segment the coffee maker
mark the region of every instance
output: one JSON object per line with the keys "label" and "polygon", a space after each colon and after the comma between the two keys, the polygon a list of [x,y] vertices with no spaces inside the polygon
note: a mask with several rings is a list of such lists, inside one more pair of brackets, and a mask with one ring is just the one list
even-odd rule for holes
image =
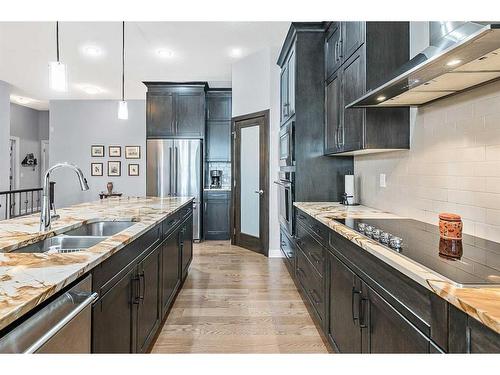
{"label": "coffee maker", "polygon": [[220,170],[211,170],[210,173],[211,181],[210,188],[221,188],[222,186],[222,171]]}

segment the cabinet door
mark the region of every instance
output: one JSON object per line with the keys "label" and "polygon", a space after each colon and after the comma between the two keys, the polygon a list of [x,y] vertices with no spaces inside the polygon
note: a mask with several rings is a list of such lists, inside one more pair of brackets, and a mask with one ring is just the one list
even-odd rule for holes
{"label": "cabinet door", "polygon": [[205,195],[204,212],[204,231],[205,239],[210,240],[224,240],[229,239],[229,228],[230,224],[229,205],[230,200],[228,194],[221,192],[209,192]]}
{"label": "cabinet door", "polygon": [[362,298],[360,302],[360,324],[363,334],[363,352],[372,353],[430,353],[430,341],[415,327],[386,301],[368,286],[363,283]]}
{"label": "cabinet door", "polygon": [[290,55],[288,59],[288,96],[288,118],[295,114],[295,96],[296,74],[296,59],[295,50],[294,48],[290,51]]}
{"label": "cabinet door", "polygon": [[147,92],[147,137],[166,137],[175,135],[174,117],[174,98],[173,94],[165,93]]}
{"label": "cabinet door", "polygon": [[204,93],[177,93],[175,97],[175,124],[176,136],[192,137],[201,138],[204,136],[205,120],[205,97]]}
{"label": "cabinet door", "polygon": [[191,214],[185,221],[182,225],[180,231],[181,258],[181,266],[182,278],[183,280],[187,277],[188,269],[193,257],[193,218]]}
{"label": "cabinet door", "polygon": [[143,353],[148,349],[160,323],[161,318],[160,313],[160,299],[159,286],[160,284],[161,246],[159,246],[143,259],[138,265],[139,287],[140,292],[139,297],[140,301],[137,314],[137,352]]}
{"label": "cabinet door", "polygon": [[327,79],[340,67],[342,62],[340,54],[341,27],[338,22],[332,24],[327,33],[325,41],[325,74]]}
{"label": "cabinet door", "polygon": [[329,321],[328,334],[337,346],[341,353],[361,353],[361,329],[359,325],[359,304],[361,289],[360,281],[353,272],[334,256],[329,254],[330,268],[329,314]]}
{"label": "cabinet door", "polygon": [[[342,107],[349,104],[364,94],[365,88],[365,58],[364,49],[360,48],[342,67],[342,86],[343,98]],[[346,151],[359,150],[363,148],[363,133],[365,109],[355,108],[348,108],[343,110],[343,120],[341,124],[340,139],[341,151]]]}
{"label": "cabinet door", "polygon": [[92,353],[130,353],[135,351],[135,343],[133,333],[133,324],[138,301],[138,279],[136,276],[136,269],[134,268],[117,283],[92,306]]}
{"label": "cabinet door", "polygon": [[353,21],[349,22],[342,22],[342,26],[341,53],[343,61],[347,60],[365,41],[365,22]]}
{"label": "cabinet door", "polygon": [[328,154],[337,152],[341,150],[340,135],[341,122],[343,118],[343,110],[341,92],[341,71],[339,69],[332,77],[326,88],[326,107],[325,114],[326,112],[325,126],[324,153]]}
{"label": "cabinet door", "polygon": [[206,155],[207,161],[230,161],[231,145],[231,121],[208,121],[207,126],[206,142],[207,146]]}
{"label": "cabinet door", "polygon": [[287,62],[282,68],[280,79],[280,100],[281,106],[280,104],[281,114],[281,122],[282,124],[289,118],[288,111],[288,88],[289,80],[288,76],[289,72]]}
{"label": "cabinet door", "polygon": [[207,108],[207,121],[220,121],[231,120],[231,96],[227,95],[214,95],[207,94],[206,100]]}
{"label": "cabinet door", "polygon": [[500,353],[500,335],[495,332],[482,324],[473,318],[468,317],[468,325],[467,329],[470,331],[466,335],[466,349],[468,353]]}
{"label": "cabinet door", "polygon": [[177,229],[167,237],[162,244],[162,255],[161,289],[161,303],[162,307],[161,312],[162,316],[164,318],[170,306],[180,284],[180,268],[179,233]]}

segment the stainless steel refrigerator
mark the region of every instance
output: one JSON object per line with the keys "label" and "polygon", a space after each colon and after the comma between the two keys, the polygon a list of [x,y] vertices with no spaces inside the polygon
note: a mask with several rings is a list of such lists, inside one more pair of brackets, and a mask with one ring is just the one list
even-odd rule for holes
{"label": "stainless steel refrigerator", "polygon": [[172,196],[194,196],[193,211],[193,239],[198,241],[201,237],[201,216],[200,209],[202,189],[202,141],[197,139],[147,139],[147,196],[167,197]]}

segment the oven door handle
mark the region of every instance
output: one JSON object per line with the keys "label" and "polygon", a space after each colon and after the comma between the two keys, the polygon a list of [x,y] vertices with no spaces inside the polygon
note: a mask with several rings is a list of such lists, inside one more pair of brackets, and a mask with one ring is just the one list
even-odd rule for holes
{"label": "oven door handle", "polygon": [[288,182],[286,183],[279,181],[274,181],[274,183],[285,188],[289,188],[291,184],[291,183]]}

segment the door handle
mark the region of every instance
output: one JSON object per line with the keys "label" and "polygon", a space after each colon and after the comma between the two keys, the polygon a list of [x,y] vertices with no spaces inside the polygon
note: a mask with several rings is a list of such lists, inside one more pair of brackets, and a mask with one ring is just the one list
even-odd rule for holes
{"label": "door handle", "polygon": [[[141,302],[142,305],[144,303],[145,287],[145,274],[143,269],[139,275],[139,284],[140,292],[139,299]],[[142,279],[142,283],[141,281]]]}
{"label": "door handle", "polygon": [[169,191],[168,195],[171,196],[173,195],[173,182],[172,184],[173,176],[173,156],[172,147],[169,147],[169,158],[170,176],[169,187]]}
{"label": "door handle", "polygon": [[260,195],[263,195],[264,193],[264,191],[262,190],[255,190],[255,194],[256,193]]}
{"label": "door handle", "polygon": [[[352,288],[351,302],[352,314],[352,318],[353,322],[354,322],[360,318],[359,315],[360,315],[359,310],[360,308],[359,303],[360,305],[359,298],[360,294],[361,296],[361,292],[355,289],[354,285]],[[357,314],[355,314],[355,309],[356,305],[358,307],[357,312]],[[355,303],[355,299],[356,295],[358,299],[358,303]]]}
{"label": "door handle", "polygon": [[366,328],[368,327],[366,319],[367,315],[368,315],[366,310],[369,308],[368,299],[363,297],[361,297],[359,303],[359,324],[360,328]]}

